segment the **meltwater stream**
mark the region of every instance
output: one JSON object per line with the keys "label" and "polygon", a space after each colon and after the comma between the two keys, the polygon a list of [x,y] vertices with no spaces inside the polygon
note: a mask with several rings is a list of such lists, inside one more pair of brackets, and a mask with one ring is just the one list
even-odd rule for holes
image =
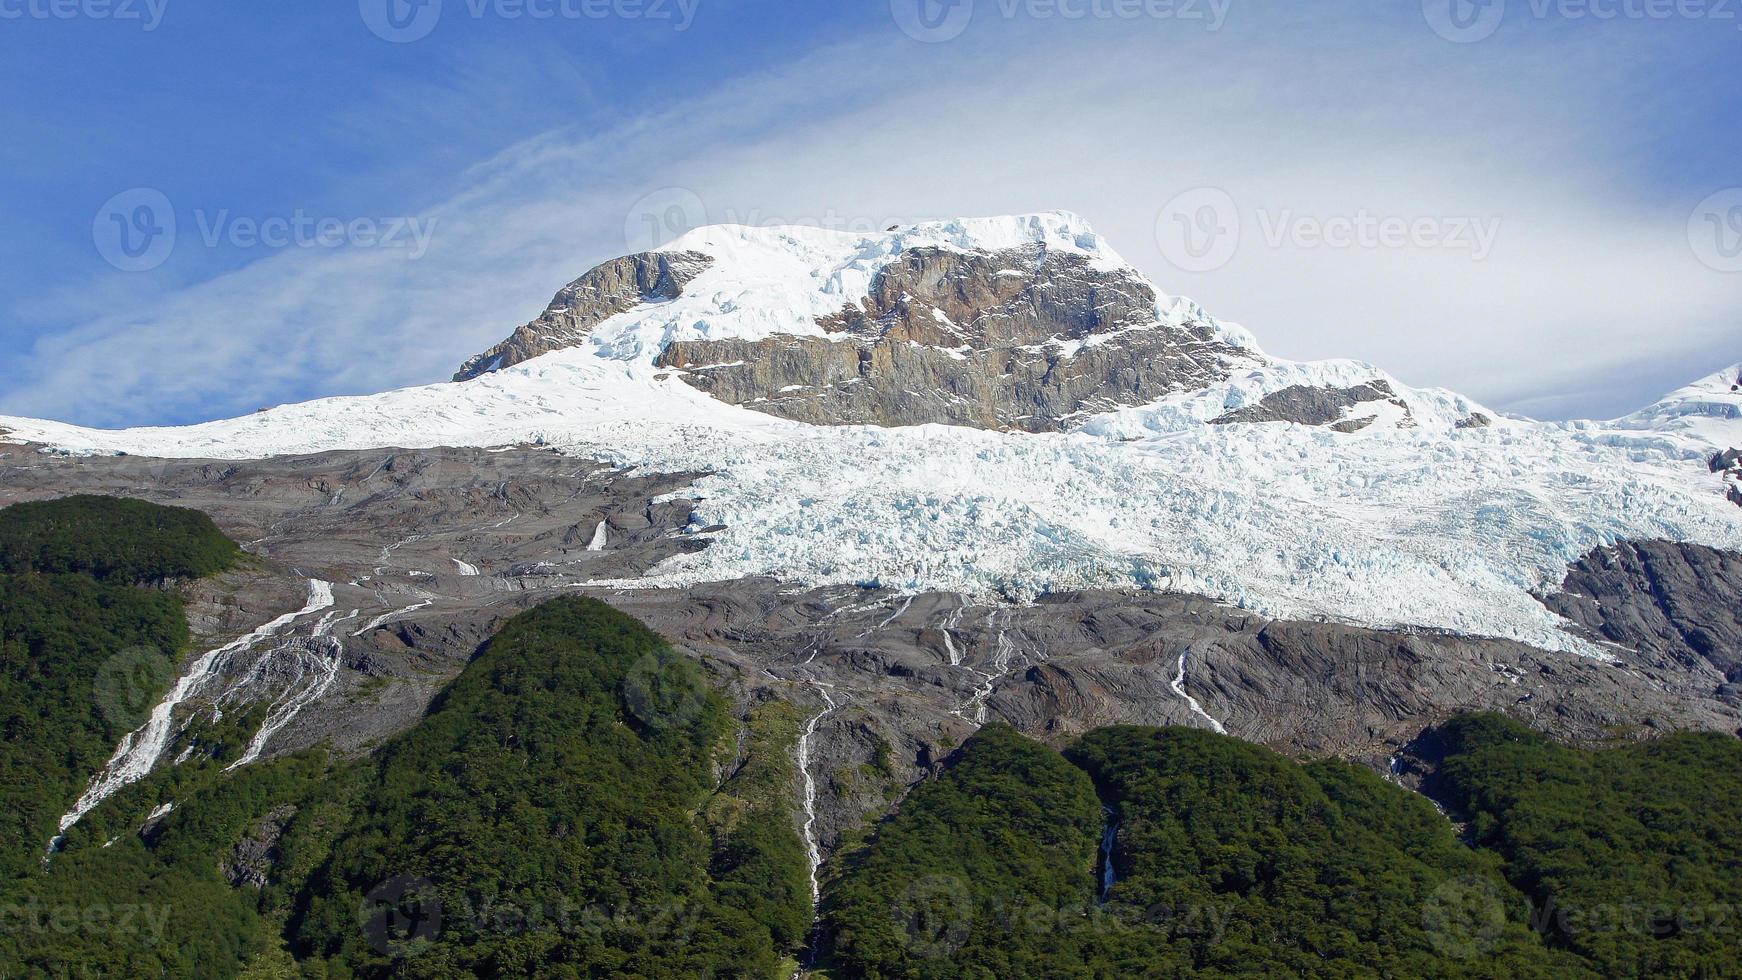
{"label": "meltwater stream", "polygon": [[[295,672],[282,693],[269,707],[267,716],[241,756],[225,768],[225,773],[259,760],[269,741],[299,715],[303,709],[321,699],[337,680],[343,653],[343,644],[331,634],[338,624],[356,618],[359,611],[354,610],[347,616],[336,619],[330,610],[313,629],[306,642],[293,639],[273,654],[288,653],[295,655],[292,667]],[[223,700],[241,692],[255,678],[251,677],[224,694]]]}
{"label": "meltwater stream", "polygon": [[302,609],[278,617],[239,639],[204,654],[193,662],[188,671],[153,709],[145,725],[123,737],[112,757],[90,783],[73,808],[60,819],[57,834],[49,843],[47,853],[52,854],[59,849],[68,830],[105,799],[149,774],[170,740],[173,715],[176,709],[201,689],[210,678],[235,655],[278,633],[299,618],[328,608],[334,601],[333,584],[323,581],[309,580],[309,600]]}
{"label": "meltwater stream", "polygon": [[1172,690],[1186,701],[1192,712],[1206,721],[1213,730],[1219,734],[1228,734],[1223,724],[1207,713],[1197,699],[1188,693],[1186,686],[1188,652],[1182,652],[1179,658],[1176,677],[1171,684]]}
{"label": "meltwater stream", "polygon": [[809,867],[809,880],[813,910],[820,904],[820,889],[819,874],[822,858],[814,827],[816,820],[817,785],[811,766],[812,745],[818,725],[828,715],[838,708],[839,704],[831,693],[832,685],[813,681],[826,706],[809,720],[802,731],[798,746],[798,762],[803,782],[803,808],[804,814],[803,833]]}

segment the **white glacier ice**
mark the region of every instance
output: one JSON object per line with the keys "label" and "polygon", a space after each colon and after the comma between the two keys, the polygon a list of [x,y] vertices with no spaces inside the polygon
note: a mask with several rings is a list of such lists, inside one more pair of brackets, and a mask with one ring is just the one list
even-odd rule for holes
{"label": "white glacier ice", "polygon": [[[233,458],[381,447],[498,446],[533,442],[647,471],[698,472],[696,526],[724,525],[705,550],[668,559],[645,577],[612,586],[679,585],[765,574],[800,585],[877,584],[909,594],[955,590],[982,600],[1027,600],[1049,591],[1091,587],[1171,590],[1200,594],[1270,616],[1449,630],[1595,654],[1530,594],[1559,583],[1568,564],[1592,548],[1622,539],[1667,538],[1742,550],[1742,515],[1706,464],[1713,451],[1742,444],[1742,406],[1733,369],[1614,422],[1545,423],[1503,418],[1452,392],[1408,387],[1360,361],[1293,363],[1264,357],[1239,327],[1207,321],[1251,353],[1251,367],[1213,387],[1077,420],[1071,433],[1021,434],[932,425],[897,428],[803,425],[715,401],[652,362],[669,340],[822,333],[815,320],[863,297],[876,271],[906,247],[997,248],[1037,240],[1113,269],[1125,264],[1077,217],[1055,214],[916,225],[873,237],[807,229],[700,228],[667,247],[708,252],[718,259],[675,299],[645,305],[599,324],[585,343],[468,381],[288,405],[242,418],[182,427],[102,431],[37,420],[0,418],[9,437],[75,452]],[[1285,422],[1208,426],[1206,422],[1289,386],[1348,387],[1377,380],[1389,383],[1410,413],[1362,406],[1380,420],[1353,434]],[[1205,317],[1189,300],[1161,295],[1157,323]],[[1496,422],[1485,428],[1456,427],[1477,411]]]}

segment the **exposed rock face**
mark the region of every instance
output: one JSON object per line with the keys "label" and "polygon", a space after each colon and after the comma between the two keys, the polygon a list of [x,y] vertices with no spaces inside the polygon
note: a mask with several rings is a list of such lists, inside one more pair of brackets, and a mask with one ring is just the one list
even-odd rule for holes
{"label": "exposed rock face", "polygon": [[282,839],[285,828],[296,812],[296,806],[284,805],[275,808],[264,815],[236,846],[229,858],[222,863],[220,871],[233,887],[263,888],[270,882],[270,872],[278,858],[278,843]]}
{"label": "exposed rock face", "polygon": [[[1598,741],[1685,728],[1730,731],[1742,724],[1742,712],[1712,695],[1706,667],[1645,668],[1646,658],[1624,654],[1627,668],[1501,640],[1272,620],[1192,596],[1094,591],[1052,595],[1029,607],[980,605],[954,595],[903,596],[845,587],[794,593],[771,580],[747,579],[677,591],[645,590],[601,597],[651,625],[705,663],[728,688],[768,686],[819,719],[813,773],[825,790],[817,802],[818,827],[825,852],[873,821],[985,721],[1001,720],[1058,745],[1107,724],[1225,726],[1228,733],[1297,755],[1340,755],[1379,767],[1425,728],[1461,710],[1499,710],[1574,741]],[[873,778],[879,745],[887,745],[893,778]],[[816,683],[826,684],[838,707],[826,712]],[[1200,702],[1201,715],[1180,691]]]}
{"label": "exposed rock face", "polygon": [[1692,544],[1665,542],[1632,542],[1593,551],[1571,567],[1561,591],[1543,599],[1552,610],[1594,631],[1603,638],[1641,653],[1657,666],[1668,664],[1705,670],[1717,694],[1733,704],[1742,705],[1742,565],[1742,557]]}
{"label": "exposed rock face", "polygon": [[1732,503],[1742,507],[1742,449],[1731,448],[1713,456],[1709,463],[1711,471],[1720,475],[1725,487],[1726,498]]}
{"label": "exposed rock face", "polygon": [[456,383],[551,352],[580,344],[596,324],[647,302],[674,299],[690,281],[711,265],[712,259],[697,252],[645,253],[623,257],[598,266],[560,291],[540,317],[521,327],[500,344],[468,360],[452,378]]}
{"label": "exposed rock face", "polygon": [[1314,426],[1327,426],[1339,432],[1359,431],[1376,421],[1376,413],[1361,408],[1376,402],[1386,402],[1402,410],[1404,418],[1399,427],[1414,427],[1413,416],[1407,403],[1398,397],[1387,381],[1377,380],[1349,388],[1319,388],[1296,385],[1268,394],[1256,404],[1233,411],[1211,420],[1211,424],[1228,424],[1285,421]]}
{"label": "exposed rock face", "polygon": [[1131,272],[1098,270],[1086,258],[1033,246],[992,253],[966,253],[931,247],[909,249],[876,276],[867,298],[821,324],[834,338],[783,336],[757,341],[731,340],[672,343],[657,363],[686,371],[684,381],[726,402],[809,423],[903,425],[939,423],[1039,432],[1062,430],[1075,415],[1150,402],[1171,392],[1201,388],[1225,379],[1250,353],[1221,340],[1211,325],[1189,318],[1173,323],[1157,323],[1155,292]]}

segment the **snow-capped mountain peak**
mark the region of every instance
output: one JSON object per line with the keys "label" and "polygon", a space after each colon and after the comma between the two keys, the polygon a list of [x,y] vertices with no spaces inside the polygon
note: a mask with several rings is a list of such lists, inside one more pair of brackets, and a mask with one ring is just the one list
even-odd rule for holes
{"label": "snow-capped mountain peak", "polygon": [[1737,363],[1675,391],[1641,410],[1616,421],[1616,425],[1629,428],[1641,428],[1690,434],[1727,447],[1742,444],[1742,363]]}
{"label": "snow-capped mountain peak", "polygon": [[455,380],[466,380],[561,349],[586,345],[599,357],[661,367],[723,401],[794,420],[832,424],[951,424],[1033,431],[1058,430],[1096,412],[1202,388],[1263,360],[1244,330],[1218,322],[1195,304],[1160,292],[1075,214],[1049,213],[920,223],[866,235],[799,227],[710,226],[688,233],[656,252],[621,258],[595,268],[560,292],[542,316],[462,367]]}
{"label": "snow-capped mountain peak", "polygon": [[691,230],[656,250],[662,252],[697,252],[717,259],[748,258],[757,252],[805,256],[817,269],[877,261],[913,248],[943,248],[966,252],[1001,252],[1042,245],[1047,251],[1081,256],[1105,272],[1133,268],[1082,217],[1067,211],[1049,211],[1029,214],[941,220],[893,226],[883,232],[870,234],[794,225],[783,226],[711,225]]}

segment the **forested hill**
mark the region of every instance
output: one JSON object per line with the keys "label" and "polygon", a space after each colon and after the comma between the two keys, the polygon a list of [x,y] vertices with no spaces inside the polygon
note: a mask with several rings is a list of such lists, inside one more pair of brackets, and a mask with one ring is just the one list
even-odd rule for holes
{"label": "forested hill", "polygon": [[[1742,974],[1742,742],[1720,735],[1685,735],[1597,750],[1562,747],[1499,715],[1458,717],[1425,739],[1440,752],[1432,788],[1452,806],[1451,820],[1432,803],[1364,769],[1332,759],[1301,764],[1257,746],[1197,729],[1118,727],[1091,732],[1061,754],[997,725],[982,729],[947,772],[917,788],[862,851],[850,856],[828,899],[828,953],[836,975],[875,977],[1082,976],[1730,977]],[[1104,831],[1090,825],[1097,809],[1104,813]]]}
{"label": "forested hill", "polygon": [[1500,715],[1459,717],[1435,733],[1444,758],[1430,787],[1469,827],[1474,844],[1503,858],[1508,878],[1529,897],[1538,928],[1551,945],[1574,951],[1600,973],[1612,976],[1734,976],[1742,974],[1742,740],[1714,734],[1681,734],[1596,752],[1565,748]]}
{"label": "forested hill", "polygon": [[[339,764],[311,751],[228,771],[260,719],[235,709],[199,733],[202,750],[118,793],[86,816],[51,863],[42,859],[55,819],[169,686],[189,631],[174,591],[139,588],[213,573],[240,554],[200,513],[95,497],[13,506],[0,512],[6,741],[0,772],[10,822],[0,894],[0,975],[143,976],[771,976],[792,971],[811,923],[807,865],[793,816],[798,715],[787,703],[765,703],[736,717],[697,669],[639,623],[590,598],[557,599],[512,619],[450,685],[420,723],[364,759]],[[105,666],[120,655],[134,671],[108,680]],[[161,798],[175,808],[149,814]]]}
{"label": "forested hill", "polygon": [[[347,790],[352,802],[345,828],[300,897],[290,928],[294,951],[336,971],[419,976],[773,976],[802,941],[810,921],[805,859],[791,817],[790,768],[778,763],[790,749],[791,724],[771,723],[751,752],[767,759],[771,785],[714,781],[715,769],[735,756],[730,717],[721,698],[701,681],[700,672],[647,629],[595,599],[555,600],[513,619],[451,686],[420,725],[381,751]],[[357,922],[359,907],[374,909],[363,929]]]}

